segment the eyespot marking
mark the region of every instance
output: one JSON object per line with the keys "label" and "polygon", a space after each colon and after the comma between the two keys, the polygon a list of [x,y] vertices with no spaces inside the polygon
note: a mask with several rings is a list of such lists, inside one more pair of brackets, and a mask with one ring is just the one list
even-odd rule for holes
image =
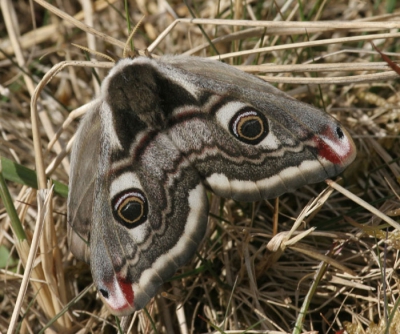
{"label": "eyespot marking", "polygon": [[261,113],[257,111],[250,107],[246,107],[238,111],[231,119],[229,125],[229,129],[232,134],[239,140],[245,143],[253,145],[259,144],[268,134],[269,131],[268,122],[265,116]]}
{"label": "eyespot marking", "polygon": [[146,221],[148,212],[148,205],[146,197],[142,191],[136,188],[132,188],[124,191],[118,194],[113,198],[112,203],[112,209],[114,217],[116,220],[129,229],[133,228],[141,224]]}

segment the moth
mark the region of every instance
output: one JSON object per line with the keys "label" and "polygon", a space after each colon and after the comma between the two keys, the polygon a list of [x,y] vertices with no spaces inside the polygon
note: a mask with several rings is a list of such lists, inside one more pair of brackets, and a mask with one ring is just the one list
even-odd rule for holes
{"label": "moth", "polygon": [[122,59],[115,65],[102,83],[101,94],[92,110],[86,114],[79,127],[71,156],[71,167],[68,206],[68,238],[71,251],[77,258],[90,263],[93,279],[102,299],[114,315],[126,315],[144,307],[156,293],[161,284],[172,277],[178,268],[192,258],[206,231],[208,212],[206,189],[226,198],[247,202],[273,198],[307,184],[319,182],[342,172],[355,158],[356,150],[350,135],[333,117],[322,111],[296,100],[262,80],[223,63],[196,57],[166,56],[157,59],[144,57]]}

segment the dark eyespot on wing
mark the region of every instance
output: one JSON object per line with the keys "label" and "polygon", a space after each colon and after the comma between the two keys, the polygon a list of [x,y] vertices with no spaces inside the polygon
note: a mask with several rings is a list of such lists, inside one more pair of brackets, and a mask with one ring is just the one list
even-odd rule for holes
{"label": "dark eyespot on wing", "polygon": [[251,145],[255,145],[260,143],[268,134],[269,127],[268,122],[265,116],[261,113],[257,111],[250,107],[246,107],[239,111],[234,115],[229,123],[229,128],[231,133],[239,140],[243,142]]}
{"label": "dark eyespot on wing", "polygon": [[144,193],[139,189],[135,188],[131,188],[125,190],[118,194],[113,197],[112,202],[112,207],[114,218],[121,224],[129,229],[133,228],[145,222],[147,218],[148,210],[148,202],[146,197]]}

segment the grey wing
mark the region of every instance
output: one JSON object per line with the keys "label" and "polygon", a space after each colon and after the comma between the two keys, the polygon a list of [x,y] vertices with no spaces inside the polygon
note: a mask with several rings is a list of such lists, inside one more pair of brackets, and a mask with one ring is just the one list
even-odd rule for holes
{"label": "grey wing", "polygon": [[68,241],[69,247],[73,254],[79,259],[88,263],[90,258],[89,240],[90,236],[94,195],[94,189],[100,152],[101,125],[98,115],[99,103],[94,108],[85,115],[77,132],[71,155],[71,166],[69,183],[68,210],[67,214],[68,224]]}
{"label": "grey wing", "polygon": [[[165,134],[159,133],[140,156],[127,157],[116,160],[114,155],[110,177],[100,174],[96,187],[93,211],[97,214],[93,216],[91,241],[91,265],[94,281],[104,300],[112,313],[120,315],[128,314],[145,306],[156,293],[160,285],[168,279],[193,256],[205,233],[208,213],[208,204],[205,190],[198,172],[191,166]],[[136,146],[133,141],[131,149],[135,152]]]}
{"label": "grey wing", "polygon": [[[90,261],[93,278],[102,298],[112,313],[120,315],[128,314],[145,306],[163,282],[172,277],[176,270],[193,256],[205,233],[208,215],[208,202],[202,178],[197,171],[173,143],[166,132],[154,128],[166,126],[157,117],[157,108],[166,107],[154,102],[158,98],[152,88],[154,84],[151,72],[139,67],[132,70],[119,64],[112,71],[102,86],[104,98],[96,113],[84,119],[79,132],[81,145],[75,146],[74,157],[86,156],[94,161],[80,168],[87,168],[86,174],[92,174],[93,179],[87,187],[76,188],[70,195],[77,196],[77,200],[69,199],[71,222],[79,218],[90,219]],[[86,130],[100,122],[101,126],[90,141]],[[91,141],[96,142],[96,152],[85,152],[91,149]],[[80,177],[76,167],[73,183]],[[86,191],[91,199],[83,198],[81,191]],[[90,204],[92,211],[79,212]],[[80,235],[89,236],[87,231],[81,231]]]}
{"label": "grey wing", "polygon": [[[176,269],[192,257],[205,232],[208,206],[204,185],[208,185],[213,191],[222,196],[247,201],[273,197],[311,182],[318,182],[341,171],[355,158],[354,144],[346,131],[329,115],[292,99],[263,81],[220,63],[195,58],[167,57],[156,60],[140,58],[121,60],[112,70],[102,86],[103,100],[96,113],[87,116],[79,131],[80,141],[73,156],[75,161],[85,158],[86,166],[72,166],[71,191],[69,205],[71,232],[70,243],[78,249],[72,251],[87,261],[89,255],[86,243],[80,241],[90,239],[90,262],[95,283],[111,312],[118,315],[128,314],[143,307],[155,294],[159,285],[172,276]],[[86,178],[82,185],[78,183],[82,175]]]}
{"label": "grey wing", "polygon": [[223,63],[195,57],[165,57],[158,60],[162,65],[160,71],[172,81],[180,85],[199,102],[200,112],[194,109],[190,118],[187,114],[188,107],[175,111],[169,123],[173,125],[168,131],[176,146],[180,149],[196,168],[213,191],[221,196],[243,201],[251,201],[276,197],[286,192],[294,190],[306,184],[318,182],[337,175],[354,160],[356,153],[355,146],[349,134],[340,123],[328,114],[314,107],[296,100],[257,77],[249,75]]}

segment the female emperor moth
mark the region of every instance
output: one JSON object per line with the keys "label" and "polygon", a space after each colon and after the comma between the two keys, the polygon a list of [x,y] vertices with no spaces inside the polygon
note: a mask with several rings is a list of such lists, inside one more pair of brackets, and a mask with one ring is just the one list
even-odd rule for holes
{"label": "female emperor moth", "polygon": [[156,293],[161,284],[173,276],[177,269],[193,256],[206,231],[208,213],[207,188],[220,196],[240,201],[254,201],[273,198],[307,184],[319,182],[338,174],[355,159],[356,151],[354,144],[348,133],[334,118],[322,111],[294,99],[262,80],[220,62],[194,57],[166,56],[158,59],[142,57],[120,60],[105,79],[102,85],[101,95],[94,107],[84,118],[78,130],[71,158],[70,192],[68,201],[69,245],[75,257],[90,263],[94,282],[102,298],[113,314],[126,315],[143,308]]}

